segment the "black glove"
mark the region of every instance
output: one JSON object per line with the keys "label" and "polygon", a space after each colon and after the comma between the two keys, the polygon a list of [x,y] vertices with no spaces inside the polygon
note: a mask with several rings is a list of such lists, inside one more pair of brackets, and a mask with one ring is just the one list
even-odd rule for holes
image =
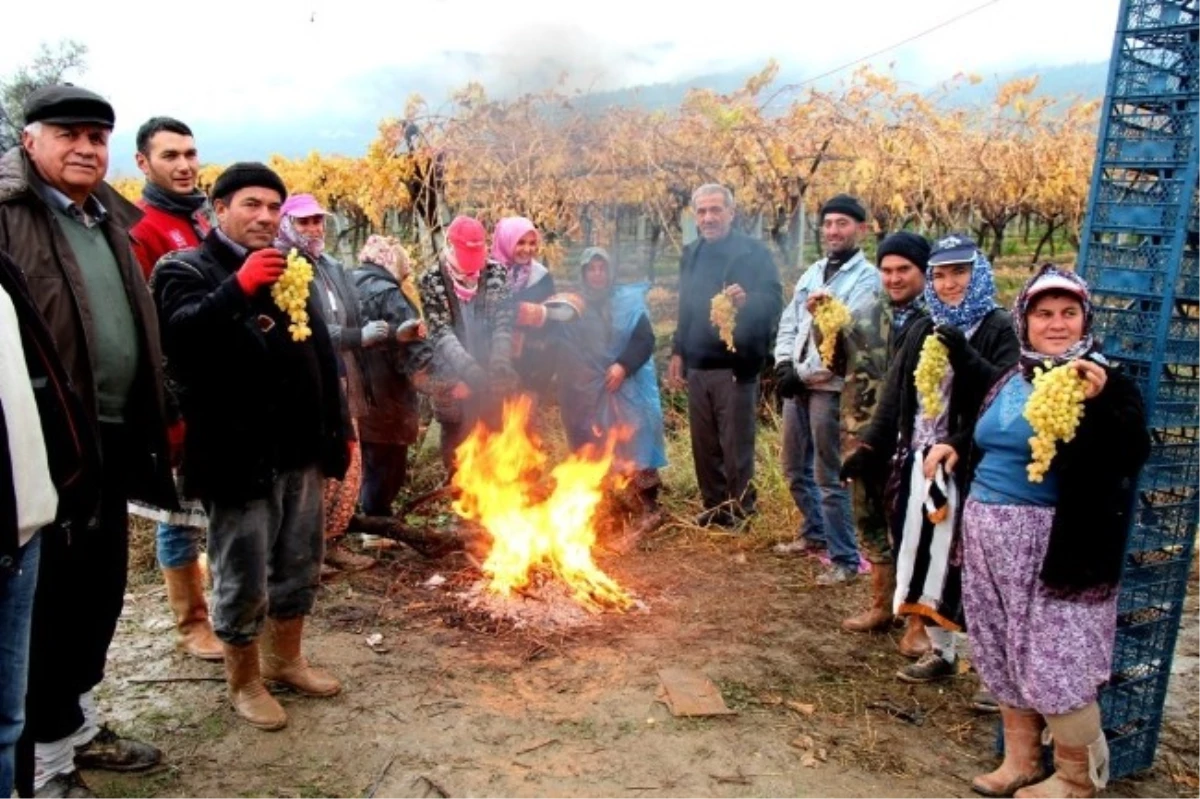
{"label": "black glove", "polygon": [[785,399],[795,397],[803,388],[803,384],[796,372],[791,360],[780,364],[775,367],[775,375],[778,395]]}
{"label": "black glove", "polygon": [[970,346],[964,333],[954,326],[942,324],[935,327],[934,333],[938,339],[947,349],[949,358],[952,365],[961,363]]}
{"label": "black glove", "polygon": [[874,460],[874,452],[869,446],[863,445],[858,448],[845,459],[839,472],[839,480],[844,483],[851,480],[860,479],[872,468]]}

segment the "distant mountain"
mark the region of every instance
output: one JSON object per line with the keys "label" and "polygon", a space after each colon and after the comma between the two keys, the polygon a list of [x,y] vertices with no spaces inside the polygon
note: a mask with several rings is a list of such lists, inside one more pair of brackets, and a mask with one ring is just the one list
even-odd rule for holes
{"label": "distant mountain", "polygon": [[[362,77],[355,90],[362,99],[359,113],[290,118],[286,121],[193,126],[204,162],[229,163],[238,160],[263,160],[275,153],[295,159],[315,150],[325,154],[362,155],[375,136],[381,119],[402,114],[407,95],[418,91],[434,109],[448,101],[450,93],[472,77],[485,73],[486,65],[471,60],[470,54],[446,55],[450,69],[381,69]],[[987,75],[975,86],[964,84],[945,99],[952,106],[969,106],[986,102],[1002,82],[1037,74],[1041,77],[1035,94],[1066,99],[1102,98],[1108,71],[1106,62],[1044,67],[1033,66],[1001,74]],[[654,84],[576,95],[576,107],[597,112],[612,106],[632,106],[653,110],[677,107],[692,88],[707,88],[723,94],[736,91],[755,70],[747,68],[700,76],[684,81]],[[121,130],[111,137],[113,176],[137,175],[133,162],[134,130]],[[781,87],[796,84],[807,78],[796,68],[784,67],[764,96]],[[845,72],[813,84],[825,90],[846,79]],[[776,103],[783,108],[795,95],[785,91]]]}

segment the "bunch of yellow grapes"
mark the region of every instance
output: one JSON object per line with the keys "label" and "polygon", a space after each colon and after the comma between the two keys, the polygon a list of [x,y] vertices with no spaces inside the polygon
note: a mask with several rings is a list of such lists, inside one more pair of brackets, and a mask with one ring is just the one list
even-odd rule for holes
{"label": "bunch of yellow grapes", "polygon": [[719,336],[722,341],[731,352],[735,352],[733,332],[736,322],[737,309],[727,294],[722,291],[715,295],[711,300],[710,321],[717,328]]}
{"label": "bunch of yellow grapes", "polygon": [[293,247],[287,255],[287,267],[283,274],[271,288],[271,296],[278,307],[289,315],[291,322],[288,329],[294,341],[304,341],[313,334],[308,324],[309,318],[306,305],[309,295],[309,287],[314,275],[312,265]]}
{"label": "bunch of yellow grapes", "polygon": [[932,419],[938,417],[944,409],[940,386],[947,372],[949,365],[948,348],[932,333],[925,338],[914,374],[914,382],[926,417]]}
{"label": "bunch of yellow grapes", "polygon": [[1070,363],[1051,368],[1047,362],[1047,368],[1036,368],[1033,383],[1033,390],[1026,403],[1023,413],[1036,434],[1029,439],[1033,457],[1027,468],[1028,480],[1034,483],[1041,483],[1056,452],[1058,441],[1068,442],[1073,439],[1084,413],[1085,386],[1087,382]]}
{"label": "bunch of yellow grapes", "polygon": [[835,297],[828,296],[817,305],[813,315],[814,321],[821,334],[822,338],[818,348],[824,364],[828,368],[832,367],[836,349],[838,333],[852,324],[853,318],[847,306]]}

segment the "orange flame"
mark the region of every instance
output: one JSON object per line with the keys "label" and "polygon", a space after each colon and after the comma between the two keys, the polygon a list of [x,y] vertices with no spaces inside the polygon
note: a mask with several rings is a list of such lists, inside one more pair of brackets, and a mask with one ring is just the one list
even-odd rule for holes
{"label": "orange flame", "polygon": [[501,431],[493,433],[479,424],[456,451],[458,465],[452,484],[462,492],[453,510],[465,519],[479,523],[492,537],[491,549],[482,567],[490,582],[489,589],[505,596],[526,586],[536,571],[546,570],[566,584],[577,602],[595,612],[607,607],[625,609],[634,603],[631,597],[593,562],[591,551],[597,537],[592,519],[603,494],[602,486],[614,459],[614,449],[621,433],[610,433],[602,449],[588,445],[550,470],[548,486],[542,487],[548,458],[526,431],[533,400],[524,395],[504,403]]}

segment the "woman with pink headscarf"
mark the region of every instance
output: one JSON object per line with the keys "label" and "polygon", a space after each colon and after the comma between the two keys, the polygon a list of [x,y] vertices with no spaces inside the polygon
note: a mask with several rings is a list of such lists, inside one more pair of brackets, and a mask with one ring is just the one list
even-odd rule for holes
{"label": "woman with pink headscarf", "polygon": [[418,289],[428,329],[427,341],[432,349],[431,368],[417,377],[418,389],[431,396],[435,416],[441,428],[441,456],[448,472],[453,472],[455,448],[465,439],[477,421],[483,421],[495,430],[499,424],[500,400],[515,389],[519,379],[512,366],[513,309],[504,267],[487,257],[486,232],[482,224],[474,218],[459,215],[446,229],[444,246],[435,265],[419,276]]}
{"label": "woman with pink headscarf", "polygon": [[545,301],[555,294],[554,280],[545,266],[536,260],[540,243],[540,235],[533,223],[525,217],[505,217],[496,222],[492,239],[492,258],[507,269],[509,289],[516,304],[516,314],[513,338],[513,360],[523,390],[540,398],[546,396],[554,373],[554,359],[550,350],[550,339],[546,328],[548,317]]}

